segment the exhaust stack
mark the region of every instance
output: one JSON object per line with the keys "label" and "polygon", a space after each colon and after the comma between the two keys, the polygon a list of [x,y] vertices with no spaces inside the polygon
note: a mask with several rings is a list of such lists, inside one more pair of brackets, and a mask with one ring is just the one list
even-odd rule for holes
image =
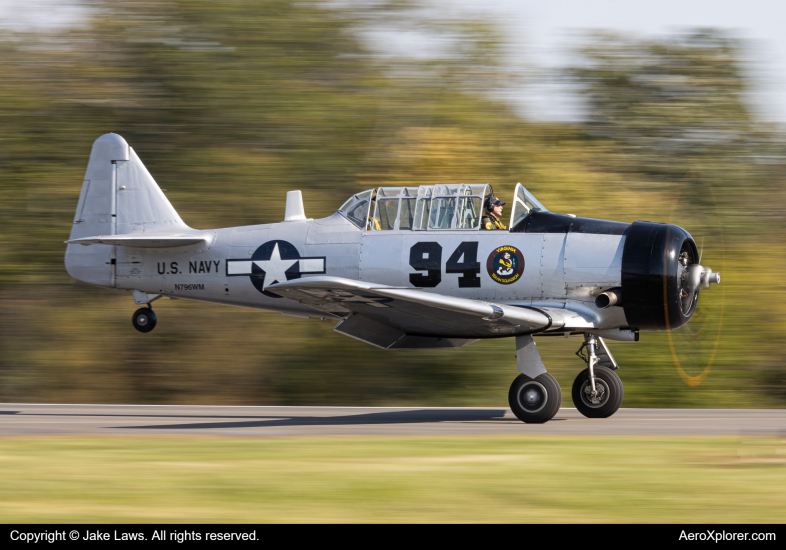
{"label": "exhaust stack", "polygon": [[595,305],[599,308],[604,309],[615,305],[622,306],[622,293],[621,289],[612,289],[600,294],[595,301]]}

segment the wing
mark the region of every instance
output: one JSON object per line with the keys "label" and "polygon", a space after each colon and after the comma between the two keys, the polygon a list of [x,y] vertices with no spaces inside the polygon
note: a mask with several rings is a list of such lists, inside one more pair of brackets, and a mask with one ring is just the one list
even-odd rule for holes
{"label": "wing", "polygon": [[382,348],[421,347],[454,347],[475,339],[537,332],[552,326],[555,322],[547,314],[535,308],[517,307],[435,294],[419,289],[394,287],[328,276],[314,276],[268,286],[267,290],[320,310],[345,317],[335,330]]}

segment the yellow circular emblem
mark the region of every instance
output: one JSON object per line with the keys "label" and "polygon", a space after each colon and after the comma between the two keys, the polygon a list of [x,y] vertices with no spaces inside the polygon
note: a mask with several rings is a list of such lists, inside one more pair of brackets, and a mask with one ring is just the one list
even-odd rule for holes
{"label": "yellow circular emblem", "polygon": [[506,245],[494,249],[490,254],[487,260],[487,267],[488,273],[492,280],[498,283],[507,285],[515,282],[520,279],[523,272],[525,263],[522,252],[514,246]]}

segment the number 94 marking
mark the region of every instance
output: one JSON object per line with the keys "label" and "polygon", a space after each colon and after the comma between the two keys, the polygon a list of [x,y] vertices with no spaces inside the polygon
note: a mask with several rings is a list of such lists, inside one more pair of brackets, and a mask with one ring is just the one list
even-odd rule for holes
{"label": "number 94 marking", "polygon": [[[412,285],[418,287],[435,287],[440,284],[442,277],[441,269],[442,259],[442,246],[437,242],[419,242],[411,247],[409,264],[414,270],[427,272],[424,274],[418,273],[410,274],[409,280]],[[458,278],[459,288],[476,288],[481,286],[481,281],[478,275],[480,271],[480,265],[477,260],[478,242],[462,242],[451,255],[446,262],[446,273],[458,273],[463,274]]]}

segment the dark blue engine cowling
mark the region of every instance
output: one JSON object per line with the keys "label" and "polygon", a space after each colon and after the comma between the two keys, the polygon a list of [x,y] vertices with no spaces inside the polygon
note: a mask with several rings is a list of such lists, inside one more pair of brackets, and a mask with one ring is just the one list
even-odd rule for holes
{"label": "dark blue engine cowling", "polygon": [[698,252],[695,243],[687,231],[675,225],[636,221],[629,228],[624,246],[622,260],[621,281],[624,312],[629,326],[633,329],[654,331],[675,329],[687,323],[694,311],[698,293],[689,297],[683,293],[683,274],[685,265],[698,263]]}

